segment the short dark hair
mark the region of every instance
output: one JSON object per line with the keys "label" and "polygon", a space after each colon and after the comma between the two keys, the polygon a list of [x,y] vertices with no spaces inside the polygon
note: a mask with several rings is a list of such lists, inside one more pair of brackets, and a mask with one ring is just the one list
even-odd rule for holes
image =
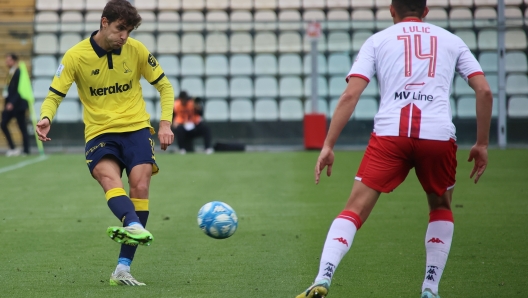
{"label": "short dark hair", "polygon": [[19,59],[18,55],[17,55],[13,53],[10,53],[6,55],[12,59],[12,60],[16,62],[16,61],[20,60]]}
{"label": "short dark hair", "polygon": [[392,5],[395,10],[397,14],[400,18],[411,17],[417,17],[421,18],[423,14],[426,7],[426,0],[392,0]]}
{"label": "short dark hair", "polygon": [[188,100],[190,99],[188,93],[185,91],[181,91],[179,94],[178,98],[182,100]]}
{"label": "short dark hair", "polygon": [[[110,0],[106,5],[103,10],[101,18],[106,17],[109,23],[119,20],[127,27],[132,26],[135,30],[140,26],[142,19],[138,13],[135,7],[129,2],[125,0]],[[100,25],[102,27],[102,20]]]}

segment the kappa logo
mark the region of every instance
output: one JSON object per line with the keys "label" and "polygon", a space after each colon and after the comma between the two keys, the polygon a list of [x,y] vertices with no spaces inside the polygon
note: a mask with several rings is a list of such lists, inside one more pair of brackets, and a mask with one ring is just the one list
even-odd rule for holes
{"label": "kappa logo", "polygon": [[94,69],[93,71],[92,69],[91,75],[93,76],[94,75],[98,75],[100,71],[99,69]]}
{"label": "kappa logo", "polygon": [[444,242],[438,238],[432,237],[434,238],[432,238],[426,243],[431,243],[429,242],[435,243],[439,243],[437,244],[441,243],[444,244]]}
{"label": "kappa logo", "polygon": [[348,248],[348,244],[347,240],[342,237],[338,238],[334,238],[333,240],[336,240],[341,243],[346,245]]}

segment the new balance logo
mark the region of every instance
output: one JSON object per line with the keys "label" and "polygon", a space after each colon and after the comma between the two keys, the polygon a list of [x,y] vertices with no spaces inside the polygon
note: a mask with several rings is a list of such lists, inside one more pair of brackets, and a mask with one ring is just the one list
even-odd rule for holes
{"label": "new balance logo", "polygon": [[132,81],[130,81],[129,84],[125,84],[121,85],[117,83],[115,85],[107,87],[101,88],[95,88],[89,87],[90,89],[90,95],[93,96],[103,96],[103,95],[119,93],[125,92],[131,89],[132,89]]}
{"label": "new balance logo", "polygon": [[336,240],[341,243],[346,245],[348,248],[348,244],[347,240],[342,237],[338,238],[334,238],[333,240]]}
{"label": "new balance logo", "polygon": [[434,238],[434,237],[430,239],[427,243],[431,243],[429,242],[436,243],[440,243],[444,244],[444,242],[438,238]]}
{"label": "new balance logo", "polygon": [[94,69],[96,70],[92,70],[91,75],[98,75],[99,73],[99,69]]}

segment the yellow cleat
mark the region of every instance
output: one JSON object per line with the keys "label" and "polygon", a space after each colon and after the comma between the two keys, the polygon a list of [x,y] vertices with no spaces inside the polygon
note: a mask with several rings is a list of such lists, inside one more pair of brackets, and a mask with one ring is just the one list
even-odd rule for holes
{"label": "yellow cleat", "polygon": [[297,298],[325,298],[327,295],[329,290],[330,282],[331,281],[324,279],[326,280],[321,280],[316,282],[312,285],[304,292],[295,297]]}

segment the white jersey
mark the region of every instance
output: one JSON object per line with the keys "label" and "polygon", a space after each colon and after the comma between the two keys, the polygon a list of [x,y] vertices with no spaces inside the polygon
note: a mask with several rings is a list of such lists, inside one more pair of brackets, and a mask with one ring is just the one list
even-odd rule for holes
{"label": "white jersey", "polygon": [[437,26],[414,19],[407,19],[373,35],[364,43],[347,77],[360,77],[369,82],[376,72],[379,81],[381,98],[379,109],[374,119],[374,132],[380,136],[403,136],[423,139],[440,140],[455,139],[455,128],[452,122],[450,102],[451,87],[455,70],[467,81],[470,77],[483,73],[479,64],[464,42],[457,36]]}

